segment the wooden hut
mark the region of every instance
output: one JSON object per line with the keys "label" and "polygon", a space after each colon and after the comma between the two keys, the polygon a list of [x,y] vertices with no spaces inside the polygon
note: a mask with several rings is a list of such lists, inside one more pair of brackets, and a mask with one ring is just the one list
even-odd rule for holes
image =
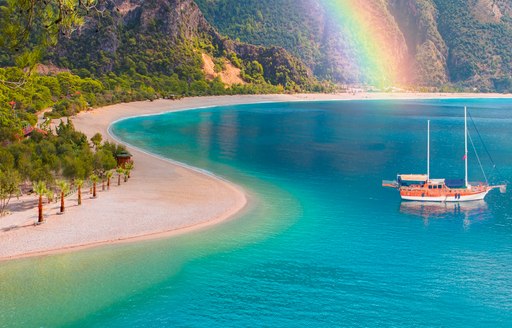
{"label": "wooden hut", "polygon": [[117,165],[118,167],[122,167],[124,168],[127,163],[132,163],[132,156],[129,152],[125,151],[126,152],[122,152],[116,155]]}

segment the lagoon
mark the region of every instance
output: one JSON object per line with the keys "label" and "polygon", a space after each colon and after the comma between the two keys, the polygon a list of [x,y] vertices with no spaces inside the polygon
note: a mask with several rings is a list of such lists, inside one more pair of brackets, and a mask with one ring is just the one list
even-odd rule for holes
{"label": "lagoon", "polygon": [[[270,103],[218,107],[127,119],[114,124],[111,131],[120,139],[136,147],[210,171],[244,187],[251,197],[251,207],[236,218],[215,227],[173,238],[107,246],[78,252],[2,263],[0,270],[1,326],[135,327],[187,326],[202,327],[210,325],[231,327],[248,326],[509,326],[512,322],[512,203],[510,194],[491,193],[483,204],[432,206],[402,203],[397,191],[380,187],[381,179],[393,179],[398,172],[423,173],[426,169],[426,120],[431,119],[431,176],[461,177],[463,173],[463,106],[467,106],[497,167],[493,168],[475,134],[475,143],[490,179],[511,180],[512,174],[512,101],[505,99],[440,100],[389,100]],[[475,157],[470,153],[470,181],[483,179]]]}

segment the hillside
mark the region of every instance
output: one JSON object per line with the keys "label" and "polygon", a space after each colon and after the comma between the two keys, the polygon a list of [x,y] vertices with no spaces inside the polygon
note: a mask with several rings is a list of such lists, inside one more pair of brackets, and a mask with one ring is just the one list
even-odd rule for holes
{"label": "hillside", "polygon": [[243,42],[264,46],[279,45],[301,58],[309,67],[314,67],[321,56],[320,45],[323,28],[322,24],[323,14],[319,7],[311,9],[311,0],[246,0],[242,1],[232,0],[195,0],[206,18],[223,34],[233,39],[237,39]]}
{"label": "hillside", "polygon": [[477,87],[483,91],[494,90],[501,91],[512,90],[512,2],[505,0],[454,0],[450,1],[434,0],[439,12],[439,31],[443,37],[449,49],[447,64],[450,80],[454,82]]}
{"label": "hillside", "polygon": [[[512,89],[512,4],[506,0],[366,0],[355,1],[335,0],[257,0],[195,0],[208,20],[224,35],[247,42],[269,46],[274,45],[281,46],[300,58],[309,66],[317,77],[347,83],[373,83],[380,80],[383,75],[388,75],[390,84],[436,87],[452,86],[483,91],[504,91]],[[381,67],[374,63],[376,58],[380,59]]]}
{"label": "hillside", "polygon": [[[130,74],[174,76],[181,81],[186,81],[188,85],[198,81],[204,82],[202,54],[207,53],[221,61],[227,60],[247,73],[246,67],[256,60],[263,68],[262,75],[265,82],[275,85],[280,84],[285,87],[305,86],[313,81],[311,73],[305,65],[278,47],[261,47],[231,41],[220,36],[206,20],[197,6],[192,0],[158,0],[154,1],[132,0],[107,1],[103,12],[97,15],[69,39],[63,37],[56,49],[46,58],[59,66],[70,68],[84,75],[100,76],[109,72]],[[250,80],[255,78],[247,74],[246,80]],[[274,60],[268,61],[269,55]]]}

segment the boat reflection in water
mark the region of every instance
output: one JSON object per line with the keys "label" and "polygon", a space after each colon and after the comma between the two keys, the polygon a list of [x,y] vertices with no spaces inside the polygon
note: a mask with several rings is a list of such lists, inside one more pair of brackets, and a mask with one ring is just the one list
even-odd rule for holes
{"label": "boat reflection in water", "polygon": [[462,217],[464,226],[466,228],[474,222],[478,221],[482,221],[488,218],[488,204],[483,200],[478,201],[453,203],[434,203],[436,202],[406,201],[401,203],[400,208],[400,212],[404,214],[418,216],[423,218],[425,225],[428,225],[430,219],[450,219]]}

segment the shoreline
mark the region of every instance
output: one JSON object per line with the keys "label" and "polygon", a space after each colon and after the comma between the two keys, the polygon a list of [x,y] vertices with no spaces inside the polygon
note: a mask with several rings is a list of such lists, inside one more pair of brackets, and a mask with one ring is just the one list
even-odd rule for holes
{"label": "shoreline", "polygon": [[[71,119],[77,129],[90,137],[99,131],[106,140],[125,144],[133,156],[135,163],[132,177],[127,185],[119,188],[113,186],[109,192],[100,192],[99,198],[78,207],[70,205],[76,195],[67,198],[68,208],[63,216],[53,213],[46,217],[46,223],[40,226],[30,226],[36,213],[36,208],[29,208],[2,218],[0,222],[0,261],[75,251],[109,244],[131,242],[168,237],[201,229],[224,222],[245,211],[250,204],[247,192],[241,187],[208,171],[156,155],[118,140],[110,131],[111,126],[117,122],[133,117],[163,114],[173,112],[234,105],[279,102],[360,100],[414,100],[437,99],[512,98],[512,95],[495,94],[386,93],[357,93],[353,94],[236,95],[228,96],[193,97],[174,100],[144,101],[111,105],[80,113]],[[7,219],[13,219],[14,225],[8,225]],[[50,204],[46,211],[54,211]]]}

